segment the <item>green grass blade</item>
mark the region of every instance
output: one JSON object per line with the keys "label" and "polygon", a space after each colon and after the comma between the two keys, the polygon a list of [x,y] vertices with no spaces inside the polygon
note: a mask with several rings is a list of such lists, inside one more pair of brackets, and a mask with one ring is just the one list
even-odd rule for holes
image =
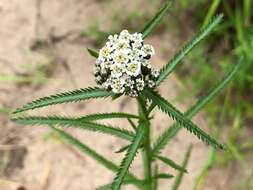
{"label": "green grass blade", "polygon": [[[181,173],[180,171],[176,177],[175,181],[172,187],[172,190],[178,190],[179,187],[182,181],[184,174],[185,173],[181,171]],[[192,149],[192,145],[190,145],[185,155],[182,165],[183,168],[186,168],[191,154]]]}
{"label": "green grass blade", "polygon": [[172,72],[177,65],[177,64],[181,62],[181,61],[196,45],[208,35],[209,35],[214,28],[221,22],[223,16],[222,14],[217,16],[205,27],[191,40],[172,58],[160,71],[160,75],[156,83],[158,87],[159,84],[166,79],[168,75]]}
{"label": "green grass blade", "polygon": [[133,140],[132,143],[127,151],[127,152],[124,158],[121,163],[120,168],[118,171],[116,176],[112,185],[112,190],[119,190],[124,179],[128,171],[130,166],[133,161],[139,147],[139,145],[140,145],[145,133],[145,124],[143,123],[141,123],[138,127],[136,134],[136,135]]}
{"label": "green grass blade", "polygon": [[115,127],[89,122],[80,121],[79,119],[74,118],[62,117],[58,116],[44,117],[30,116],[32,117],[26,117],[16,118],[12,119],[17,123],[25,125],[59,125],[65,127],[75,127],[91,131],[95,131],[114,136],[131,141],[134,137],[134,133],[131,132],[124,129],[120,129]]}
{"label": "green grass blade", "polygon": [[202,27],[205,27],[213,16],[214,16],[218,8],[221,3],[221,0],[213,0],[211,4],[209,9],[208,10],[207,14],[204,20]]}
{"label": "green grass blade", "polygon": [[127,113],[115,112],[111,112],[113,113],[104,113],[92,114],[88,115],[78,118],[80,121],[92,121],[108,119],[120,118],[129,119],[140,119],[140,117],[139,116]]}
{"label": "green grass blade", "polygon": [[165,4],[159,11],[145,26],[141,33],[142,33],[143,37],[143,39],[147,37],[158,25],[162,19],[163,18],[170,7],[172,3],[170,2],[172,1],[167,1]]}
{"label": "green grass blade", "polygon": [[[55,131],[59,136],[60,140],[64,142],[65,143],[70,144],[77,148],[79,150],[84,153],[88,156],[92,158],[100,164],[104,166],[106,168],[114,172],[118,170],[119,168],[118,166],[109,160],[108,160],[94,150],[90,148],[78,140],[62,130],[52,126],[50,126],[54,132]],[[139,181],[138,180],[133,174],[129,173],[128,173],[126,177],[126,181],[127,180]]]}
{"label": "green grass blade", "polygon": [[95,50],[90,48],[87,48],[88,53],[93,57],[98,58],[99,57],[99,53]]}
{"label": "green grass blade", "polygon": [[112,95],[112,92],[109,92],[104,89],[98,88],[97,87],[93,88],[89,88],[76,90],[62,93],[46,97],[44,97],[26,104],[21,108],[18,108],[15,112],[14,110],[14,114],[17,113],[25,111],[43,107],[51,105],[60,104],[70,102],[77,102],[83,100],[91,99],[94,98],[98,98],[107,97]]}
{"label": "green grass blade", "polygon": [[[216,85],[207,95],[195,103],[191,108],[187,110],[184,114],[186,117],[191,118],[196,115],[199,111],[203,109],[206,104],[207,104],[223,90],[228,84],[228,83],[234,79],[237,73],[243,64],[245,59],[241,58],[238,64],[237,63],[234,67],[221,82]],[[160,153],[160,152],[166,145],[169,141],[171,139],[175,136],[182,127],[176,123],[170,127],[165,130],[158,138],[155,142],[153,148],[152,154],[155,155]]]}
{"label": "green grass blade", "polygon": [[148,89],[145,89],[144,92],[147,97],[148,98],[154,102],[158,107],[160,109],[167,114],[176,121],[183,127],[195,135],[201,140],[206,143],[213,146],[215,148],[219,148],[224,149],[224,145],[220,144],[213,138],[206,133],[200,128],[196,125],[189,119],[185,116],[178,110],[172,105],[162,97],[156,92],[152,90]]}
{"label": "green grass blade", "polygon": [[184,168],[183,168],[172,160],[168,158],[161,156],[156,156],[156,158],[157,158],[167,165],[173,168],[182,172],[186,172],[188,171]]}

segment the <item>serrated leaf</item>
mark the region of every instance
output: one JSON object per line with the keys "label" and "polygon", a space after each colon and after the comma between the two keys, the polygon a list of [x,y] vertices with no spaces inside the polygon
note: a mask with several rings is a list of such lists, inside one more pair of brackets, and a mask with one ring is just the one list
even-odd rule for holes
{"label": "serrated leaf", "polygon": [[128,140],[132,140],[135,134],[131,132],[124,129],[122,129],[106,125],[99,124],[90,122],[81,121],[77,118],[72,118],[56,116],[44,117],[30,116],[32,117],[24,117],[11,119],[17,123],[25,125],[59,125],[65,127],[75,127],[91,131],[95,131],[114,136],[122,138]]}
{"label": "serrated leaf", "polygon": [[158,79],[156,82],[156,86],[161,85],[159,84],[167,78],[167,77],[173,70],[177,65],[199,42],[209,35],[214,28],[221,22],[223,15],[221,14],[213,18],[209,24],[207,26],[200,30],[200,32],[191,40],[169,61],[160,71],[160,74]]}
{"label": "serrated leaf", "polygon": [[112,190],[119,190],[126,175],[132,162],[133,162],[135,156],[143,138],[145,133],[145,124],[143,123],[141,123],[138,127],[136,134],[132,142],[132,143],[128,149],[126,154],[124,158],[121,163],[120,168],[118,171],[116,176],[112,185]]}
{"label": "serrated leaf", "polygon": [[[191,108],[187,110],[184,114],[186,117],[191,118],[196,115],[199,111],[203,109],[206,104],[208,103],[224,89],[228,84],[231,81],[235,78],[236,74],[244,63],[244,58],[241,58],[238,64],[236,64],[232,70],[227,74],[221,82],[216,85],[207,95],[196,102]],[[171,139],[175,136],[182,127],[176,123],[177,124],[174,124],[170,127],[165,130],[155,141],[152,152],[153,155],[159,154],[160,152],[165,146],[169,141]]]}
{"label": "serrated leaf", "polygon": [[[50,126],[52,130],[56,132],[59,136],[60,140],[61,140],[65,143],[73,145],[75,147],[87,155],[92,158],[100,164],[104,166],[106,168],[112,171],[116,171],[120,168],[118,166],[109,160],[108,160],[94,150],[89,147],[67,133],[65,132],[64,131],[52,126]],[[133,174],[129,173],[127,174],[126,175],[126,180],[129,180],[138,181],[138,180]]]}
{"label": "serrated leaf", "polygon": [[184,168],[183,168],[172,160],[168,158],[161,156],[157,156],[159,155],[155,156],[157,158],[167,165],[175,169],[183,172],[187,172],[188,171]]}
{"label": "serrated leaf", "polygon": [[164,112],[168,114],[171,118],[178,122],[181,126],[185,128],[189,131],[195,135],[201,140],[206,143],[211,145],[215,148],[219,148],[224,149],[224,145],[220,144],[214,139],[206,133],[190,120],[186,117],[178,110],[166,100],[162,97],[156,92],[150,89],[145,89],[144,92],[147,97],[148,98],[154,102],[158,107],[160,109]]}
{"label": "serrated leaf", "polygon": [[91,88],[92,87],[88,88],[82,89],[61,93],[54,95],[46,97],[44,97],[26,104],[21,108],[18,108],[14,113],[14,114],[25,111],[43,107],[51,105],[60,104],[70,102],[78,102],[78,101],[90,99],[95,98],[100,98],[107,97],[112,95],[112,92],[109,92],[104,89],[98,88],[99,87]]}
{"label": "serrated leaf", "polygon": [[[184,172],[180,171],[177,176],[176,175],[175,181],[172,187],[172,190],[177,190],[181,183],[184,175]],[[190,156],[191,156],[192,146],[191,144],[187,150],[186,155],[185,153],[184,159],[182,165],[183,168],[186,168],[188,164]]]}
{"label": "serrated leaf", "polygon": [[92,57],[98,58],[99,54],[96,50],[89,48],[87,48],[87,50],[91,56],[94,56]]}
{"label": "serrated leaf", "polygon": [[158,25],[162,19],[163,18],[170,7],[172,3],[170,3],[172,2],[167,0],[165,4],[156,14],[145,26],[141,33],[142,33],[144,39],[145,38],[158,26]]}
{"label": "serrated leaf", "polygon": [[101,120],[108,119],[121,118],[130,119],[130,118],[134,119],[138,119],[140,118],[139,116],[127,113],[117,112],[114,112],[110,113],[100,113],[87,115],[79,118],[76,118],[81,121],[90,121]]}

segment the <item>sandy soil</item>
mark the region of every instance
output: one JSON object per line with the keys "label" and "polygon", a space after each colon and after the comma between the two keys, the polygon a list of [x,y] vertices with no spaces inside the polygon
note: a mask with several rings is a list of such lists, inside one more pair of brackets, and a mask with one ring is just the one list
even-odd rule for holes
{"label": "sandy soil", "polygon": [[[46,68],[48,80],[42,84],[36,84],[29,82],[0,82],[0,106],[16,107],[39,97],[63,91],[95,85],[92,74],[94,59],[88,55],[84,48],[92,45],[90,40],[79,36],[81,31],[88,26],[91,17],[100,18],[103,29],[107,27],[106,8],[104,1],[81,0],[1,0],[0,5],[0,71],[2,75],[15,75],[21,77],[33,76],[38,67]],[[44,140],[45,134],[51,134],[49,129],[42,127],[32,128],[28,126],[22,127],[10,122],[6,114],[0,114],[0,155],[6,162],[6,170],[1,174],[0,166],[0,190],[13,190],[18,189],[37,190],[93,190],[100,185],[106,184],[112,181],[114,174],[108,171],[91,159],[69,146],[64,144],[53,138],[47,141]],[[207,147],[183,129],[164,151],[163,155],[168,155],[179,162],[182,160],[184,152],[189,144],[193,143],[194,147],[188,168],[189,173],[185,177],[180,189],[187,190],[191,187],[203,164],[207,153]],[[104,112],[115,111],[136,112],[135,102],[128,98],[121,98],[115,102],[105,101],[93,101],[62,105],[39,110],[32,113],[52,113],[66,115],[75,115],[93,113],[97,111]],[[114,153],[119,147],[126,144],[124,141],[98,134],[68,128],[69,132],[110,159],[118,163],[123,155]],[[147,40],[159,50],[168,40],[171,48],[166,57],[170,57],[180,43],[174,36],[165,35],[163,40],[155,36]],[[177,97],[179,86],[176,77],[173,75],[162,85],[161,90],[163,95],[171,99]],[[157,115],[154,122],[154,137],[172,122],[165,115],[155,111]],[[132,168],[140,177],[142,173],[140,159],[138,156]],[[166,62],[158,52],[154,60],[154,64],[158,69]],[[206,123],[201,115],[194,118],[195,122],[206,128]],[[171,183],[166,181],[161,183],[160,190],[169,189]],[[118,121],[110,121],[113,125],[126,126],[126,122]],[[189,105],[176,103],[183,112]],[[216,185],[211,183],[205,189],[212,190],[217,189]],[[162,170],[176,174],[176,172],[161,165]],[[218,189],[225,189],[226,181]],[[129,186],[125,189],[135,189]],[[224,181],[221,176],[220,182]]]}

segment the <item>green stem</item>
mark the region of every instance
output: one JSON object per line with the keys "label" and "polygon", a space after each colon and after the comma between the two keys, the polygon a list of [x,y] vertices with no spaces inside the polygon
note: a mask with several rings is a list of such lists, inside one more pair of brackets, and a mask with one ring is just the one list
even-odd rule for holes
{"label": "green stem", "polygon": [[[151,152],[150,133],[150,125],[149,112],[148,112],[146,103],[144,98],[140,97],[138,98],[139,108],[139,113],[142,119],[143,118],[146,122],[144,123],[147,123],[145,127],[146,131],[145,132],[145,136],[143,144],[144,144],[142,153],[143,157],[143,161],[144,175],[145,179],[143,180],[146,182],[144,186],[144,190],[153,190],[152,175],[152,163]],[[141,123],[141,120],[140,121]]]}

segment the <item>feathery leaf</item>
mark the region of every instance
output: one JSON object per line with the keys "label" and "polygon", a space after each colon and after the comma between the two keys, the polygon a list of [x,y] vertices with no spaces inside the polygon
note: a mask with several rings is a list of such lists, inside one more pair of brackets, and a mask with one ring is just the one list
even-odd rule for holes
{"label": "feathery leaf", "polygon": [[167,78],[167,77],[173,70],[176,66],[196,45],[208,35],[211,33],[211,32],[215,27],[222,19],[223,15],[221,14],[217,16],[207,25],[207,26],[200,30],[200,32],[191,40],[169,61],[160,71],[160,75],[156,83],[158,87],[158,85]]}
{"label": "feathery leaf", "polygon": [[163,18],[170,7],[172,3],[170,2],[172,1],[167,1],[165,4],[159,11],[145,26],[141,33],[143,34],[143,38],[146,38],[158,25],[162,19]]}
{"label": "feathery leaf", "polygon": [[62,93],[46,97],[44,97],[26,104],[21,108],[18,108],[14,113],[14,114],[17,113],[42,107],[48,106],[51,105],[60,104],[70,102],[76,102],[93,98],[98,98],[107,97],[112,95],[112,92],[109,92],[104,89],[99,88],[97,87],[93,88],[89,87],[90,88],[76,90]]}
{"label": "feathery leaf", "polygon": [[195,135],[201,140],[206,143],[211,145],[215,148],[219,148],[223,149],[225,147],[224,146],[220,144],[214,139],[206,133],[196,125],[190,120],[186,117],[178,110],[172,105],[162,97],[156,92],[150,89],[145,89],[144,92],[147,97],[155,103],[156,103],[159,108],[164,112],[166,113],[176,121],[183,127]]}
{"label": "feathery leaf", "polygon": [[12,119],[17,123],[25,125],[58,125],[66,127],[77,127],[81,129],[84,129],[92,131],[96,131],[118,137],[128,140],[132,140],[135,134],[131,132],[124,129],[120,129],[115,127],[89,122],[80,121],[79,119],[74,118],[62,117],[58,116],[44,117],[30,116],[32,117],[26,117],[16,118]]}
{"label": "feathery leaf", "polygon": [[145,133],[145,124],[144,122],[139,125],[135,136],[132,142],[132,143],[128,149],[126,154],[124,158],[121,163],[120,168],[118,171],[116,176],[112,185],[112,190],[119,190],[127,172],[128,171],[130,166],[133,161],[139,147],[139,145],[140,145]]}
{"label": "feathery leaf", "polygon": [[[116,171],[120,168],[118,166],[109,160],[108,160],[94,150],[90,148],[81,142],[77,139],[73,137],[64,131],[52,126],[50,126],[54,132],[55,131],[59,136],[60,140],[61,140],[65,143],[73,145],[75,147],[84,153],[92,158],[100,164],[102,165],[106,168],[112,171]],[[126,180],[129,180],[138,181],[138,180],[133,174],[129,173],[126,176]]]}
{"label": "feathery leaf", "polygon": [[[239,70],[243,64],[244,60],[244,58],[239,59],[239,63],[235,65],[233,69],[228,73],[225,78],[213,88],[206,96],[202,98],[198,101],[189,109],[183,114],[187,117],[191,118],[197,114],[201,109],[203,109],[206,104],[207,104],[221,92],[228,84],[231,81],[235,78],[236,74]],[[182,127],[177,123],[175,124],[165,130],[155,141],[152,152],[153,155],[159,154],[160,152],[166,145],[169,141],[171,139],[175,136]]]}
{"label": "feathery leaf", "polygon": [[157,156],[159,155],[155,156],[157,158],[167,165],[175,169],[183,172],[187,172],[188,171],[184,168],[183,168],[172,160],[168,158],[161,156]]}
{"label": "feathery leaf", "polygon": [[87,50],[91,56],[94,56],[92,57],[98,58],[99,54],[96,50],[89,48],[87,48]]}
{"label": "feathery leaf", "polygon": [[[175,181],[172,187],[172,190],[177,190],[180,185],[183,178],[184,172],[180,171],[176,177]],[[188,148],[186,153],[182,164],[182,168],[186,168],[190,157],[191,156],[192,146],[191,144],[189,147],[190,148]]]}

